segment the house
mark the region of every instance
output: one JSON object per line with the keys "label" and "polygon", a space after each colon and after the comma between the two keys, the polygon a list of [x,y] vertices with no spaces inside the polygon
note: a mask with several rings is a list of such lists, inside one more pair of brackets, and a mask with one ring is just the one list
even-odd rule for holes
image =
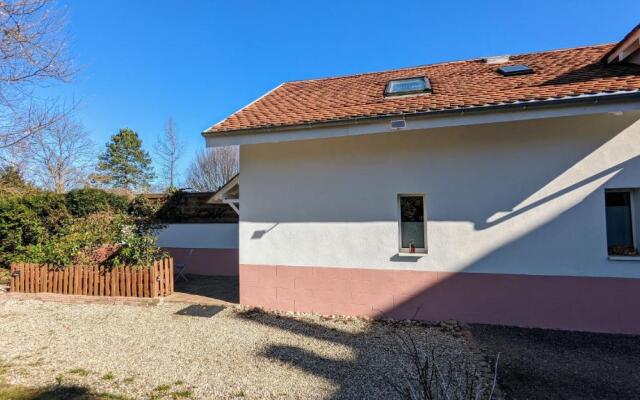
{"label": "house", "polygon": [[240,145],[239,215],[240,302],[280,310],[424,320],[458,320],[483,323],[608,332],[640,333],[640,25],[619,43],[445,63],[348,76],[286,82],[204,132],[208,146]]}
{"label": "house", "polygon": [[156,214],[158,221],[162,226],[158,233],[158,244],[173,257],[176,264],[185,266],[184,273],[199,275],[238,276],[238,214],[229,205],[217,200],[216,196],[217,192],[184,192],[180,191],[169,195],[162,193],[145,195],[148,201],[158,206],[158,210]]}

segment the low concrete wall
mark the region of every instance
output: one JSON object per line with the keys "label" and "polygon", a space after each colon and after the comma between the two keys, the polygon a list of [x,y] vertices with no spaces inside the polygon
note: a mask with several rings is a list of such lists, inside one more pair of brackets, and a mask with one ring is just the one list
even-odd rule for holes
{"label": "low concrete wall", "polygon": [[452,319],[469,322],[569,330],[635,334],[640,334],[640,279],[509,274],[461,273],[343,268],[250,265],[241,264],[240,269],[240,304],[286,311],[313,312],[326,315],[335,314],[397,319],[442,320]]}
{"label": "low concrete wall", "polygon": [[165,228],[158,233],[159,245],[169,252],[174,259],[176,264],[186,265],[186,273],[202,275],[238,276],[239,255],[238,244],[238,224],[227,223],[219,224],[213,223],[209,224],[203,223],[186,223],[182,224],[167,224]]}

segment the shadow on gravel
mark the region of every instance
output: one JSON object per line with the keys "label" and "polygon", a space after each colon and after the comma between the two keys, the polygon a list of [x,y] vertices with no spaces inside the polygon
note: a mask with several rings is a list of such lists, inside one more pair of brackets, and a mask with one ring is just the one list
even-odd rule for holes
{"label": "shadow on gravel", "polygon": [[640,336],[606,334],[538,329],[531,329],[474,324],[470,328],[477,343],[490,358],[500,351],[502,368],[498,378],[502,389],[509,399],[640,399]]}
{"label": "shadow on gravel", "polygon": [[287,331],[313,339],[321,340],[348,347],[353,350],[354,356],[348,360],[327,358],[304,349],[296,347],[283,345],[272,345],[265,349],[262,355],[285,364],[301,369],[337,384],[338,391],[326,399],[398,399],[397,394],[389,387],[387,377],[389,371],[384,369],[386,365],[383,354],[387,353],[382,338],[384,334],[382,327],[363,333],[354,333],[331,328],[309,321],[305,321],[275,314],[267,313],[257,310],[249,310],[237,314],[242,318],[265,325]]}
{"label": "shadow on gravel", "polygon": [[190,296],[202,297],[227,303],[239,303],[239,276],[209,276],[186,274],[188,280],[180,279],[176,280],[175,285],[176,294],[184,294],[187,299]]}
{"label": "shadow on gravel", "polygon": [[[465,377],[459,377],[466,372],[466,358],[460,350],[460,339],[463,335],[462,330],[433,325],[419,324],[399,325],[382,321],[372,322],[366,329],[352,332],[340,328],[340,323],[349,324],[353,321],[337,319],[329,325],[262,311],[257,308],[238,313],[239,317],[250,321],[286,331],[333,345],[346,346],[352,351],[352,357],[334,357],[331,350],[321,343],[330,356],[318,354],[312,350],[295,346],[279,344],[272,344],[263,350],[262,356],[290,366],[303,370],[332,382],[337,386],[337,390],[325,399],[394,399],[407,398],[398,391],[406,383],[416,378],[411,364],[417,359],[407,358],[406,348],[402,348],[398,340],[410,336],[421,341],[414,343],[421,348],[447,357],[442,359],[456,370],[447,371],[450,377],[456,376],[457,384],[464,382]],[[429,340],[425,341],[429,330],[438,330],[444,334],[439,342]],[[452,396],[436,396],[435,399],[446,398],[456,399],[467,398],[455,395],[456,389],[451,388]],[[484,399],[487,397],[478,395],[470,398]],[[473,384],[477,381],[473,378],[467,382]]]}
{"label": "shadow on gravel", "polygon": [[190,305],[176,312],[175,315],[188,316],[194,316],[199,317],[210,318],[214,316],[225,309],[221,306],[194,305]]}
{"label": "shadow on gravel", "polygon": [[0,386],[0,399],[3,400],[97,400],[109,398],[112,399],[118,399],[118,396],[108,395],[98,395],[93,393],[87,388],[76,386],[56,386],[41,388],[26,388],[11,386]]}

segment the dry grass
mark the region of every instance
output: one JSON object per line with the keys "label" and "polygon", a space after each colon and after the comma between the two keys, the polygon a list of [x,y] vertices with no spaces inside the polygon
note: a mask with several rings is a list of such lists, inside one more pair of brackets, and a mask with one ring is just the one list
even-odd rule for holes
{"label": "dry grass", "polygon": [[2,267],[0,267],[0,285],[8,285],[10,282],[10,270],[6,268]]}

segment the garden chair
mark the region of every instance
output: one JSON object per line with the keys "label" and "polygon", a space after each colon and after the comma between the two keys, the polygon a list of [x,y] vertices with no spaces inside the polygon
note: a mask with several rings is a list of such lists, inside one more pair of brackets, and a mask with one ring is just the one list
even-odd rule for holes
{"label": "garden chair", "polygon": [[[187,265],[183,263],[179,263],[174,265],[174,274],[175,280],[176,282],[180,278],[188,282],[189,281],[186,276],[185,273]],[[194,249],[190,249],[187,260],[188,259],[192,256],[193,250]]]}
{"label": "garden chair", "polygon": [[188,280],[186,276],[185,275],[186,265],[184,264],[178,263],[174,265],[174,275],[176,283],[180,278],[188,282]]}

